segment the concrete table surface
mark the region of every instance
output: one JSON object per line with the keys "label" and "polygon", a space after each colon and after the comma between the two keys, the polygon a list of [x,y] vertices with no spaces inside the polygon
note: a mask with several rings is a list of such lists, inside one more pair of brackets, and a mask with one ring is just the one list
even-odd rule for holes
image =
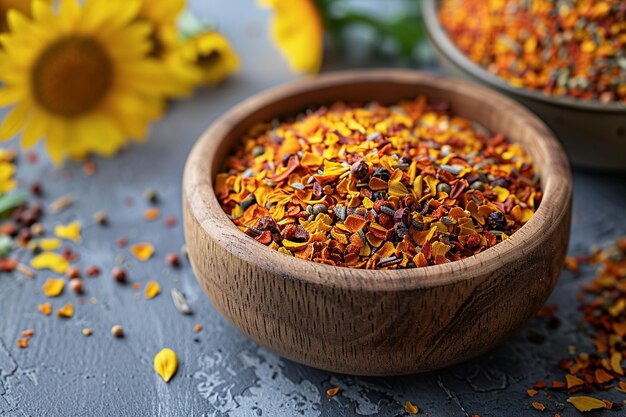
{"label": "concrete table surface", "polygon": [[[589,350],[591,342],[579,331],[580,315],[574,298],[582,283],[593,278],[594,267],[583,267],[579,274],[564,272],[549,302],[558,305],[562,326],[550,331],[544,320],[532,319],[523,329],[488,354],[464,364],[433,373],[396,378],[362,378],[323,372],[282,359],[242,335],[222,318],[201,291],[186,260],[178,271],[165,266],[164,254],[178,250],[184,242],[181,225],[166,230],[162,220],[165,216],[181,217],[181,175],[185,159],[193,143],[210,122],[235,103],[262,89],[294,78],[267,38],[266,12],[257,10],[252,0],[232,0],[227,3],[195,1],[191,8],[200,15],[214,17],[219,28],[231,39],[243,60],[240,73],[219,88],[199,91],[193,99],[173,104],[167,116],[155,125],[147,143],[130,147],[113,160],[97,160],[97,172],[88,178],[77,163],[57,169],[45,161],[30,166],[22,159],[17,177],[25,184],[38,180],[44,184],[46,204],[71,191],[78,197],[77,203],[60,215],[43,217],[48,230],[58,223],[78,219],[84,224],[83,242],[75,247],[81,256],[77,264],[83,268],[94,263],[104,270],[99,278],[86,278],[85,305],[78,305],[74,318],[67,320],[41,315],[36,306],[46,300],[40,290],[43,280],[52,275],[41,271],[31,280],[16,274],[0,275],[0,416],[230,416],[403,416],[405,401],[410,400],[431,416],[517,416],[538,415],[525,391],[536,381],[560,375],[558,360],[566,356],[568,344]],[[574,216],[570,253],[586,253],[592,243],[604,243],[626,232],[623,217],[626,204],[626,182],[623,178],[575,171]],[[150,301],[136,295],[141,293],[113,282],[109,272],[121,260],[133,282],[160,281],[163,294]],[[179,373],[166,385],[152,370],[153,355],[166,345],[179,353]],[[141,264],[114,243],[121,236],[132,242],[145,241],[155,244],[156,253],[152,260]],[[159,190],[162,219],[151,224],[141,218],[147,206],[142,192],[149,187]],[[537,398],[550,408],[546,415],[576,416],[577,412],[558,393],[548,400],[542,393]],[[189,317],[177,313],[169,295],[171,288],[177,288],[185,294],[195,313]],[[19,349],[15,342],[23,330],[31,328],[36,331],[28,349]],[[109,214],[111,225],[105,229],[93,224],[92,214],[101,210]],[[112,324],[122,324],[127,337],[118,340],[109,334]],[[531,330],[548,336],[544,344],[533,344],[526,337]],[[76,301],[77,296],[67,291],[53,305]],[[335,385],[342,391],[329,401],[324,391]],[[615,392],[602,395],[620,402],[626,397]],[[86,326],[94,331],[88,339],[80,333]],[[191,331],[197,322],[205,327],[199,334]],[[348,65],[337,61],[328,64],[331,69]],[[88,301],[91,296],[99,301],[94,305]]]}

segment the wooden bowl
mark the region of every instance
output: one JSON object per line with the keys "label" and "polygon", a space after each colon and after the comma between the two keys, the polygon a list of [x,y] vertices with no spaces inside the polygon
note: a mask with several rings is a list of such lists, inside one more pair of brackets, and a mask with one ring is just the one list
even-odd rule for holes
{"label": "wooden bowl", "polygon": [[557,135],[575,166],[587,169],[606,171],[626,171],[626,105],[619,103],[602,104],[597,101],[586,101],[565,97],[553,97],[538,91],[514,87],[501,78],[494,75],[472,61],[454,45],[441,25],[438,16],[439,0],[423,0],[422,5],[426,29],[440,64],[450,74],[463,79],[482,83],[514,98],[532,110],[544,120]]}
{"label": "wooden bowl", "polygon": [[[236,327],[260,344],[289,359],[325,370],[362,375],[395,375],[428,371],[462,361],[485,352],[512,333],[541,307],[553,288],[561,272],[569,236],[572,184],[567,158],[552,134],[539,119],[514,101],[482,87],[423,73],[404,70],[378,70],[373,71],[336,73],[283,85],[247,99],[214,122],[199,140],[191,152],[185,168],[183,183],[184,226],[189,256],[197,278],[217,309]],[[443,265],[401,270],[359,270],[316,263],[283,254],[260,244],[237,229],[221,208],[213,190],[214,180],[231,148],[255,123],[294,114],[312,105],[326,104],[339,100],[366,102],[373,100],[390,103],[421,94],[448,101],[455,114],[478,122],[494,132],[502,132],[512,141],[521,143],[536,162],[544,192],[543,202],[529,222],[505,241],[473,257]]]}

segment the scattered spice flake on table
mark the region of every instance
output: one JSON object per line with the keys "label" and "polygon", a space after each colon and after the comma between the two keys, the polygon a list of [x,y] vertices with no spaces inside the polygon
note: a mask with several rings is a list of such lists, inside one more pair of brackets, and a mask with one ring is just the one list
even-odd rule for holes
{"label": "scattered spice flake on table", "polygon": [[74,313],[74,309],[72,303],[68,303],[56,311],[57,316],[61,317],[62,318],[70,318],[72,317]]}
{"label": "scattered spice flake on table", "polygon": [[439,12],[439,18],[451,41],[471,60],[515,87],[523,87],[555,96],[568,96],[579,99],[626,103],[626,54],[626,3],[622,0],[554,1],[500,0],[442,0]]}
{"label": "scattered spice flake on table", "polygon": [[596,398],[587,396],[578,396],[576,397],[571,397],[567,399],[567,402],[573,405],[578,411],[585,412],[597,409],[602,409],[607,408],[605,402]]}
{"label": "scattered spice flake on table", "polygon": [[75,198],[74,194],[68,194],[59,198],[50,204],[50,209],[53,214],[57,214],[63,211],[75,203]]}
{"label": "scattered spice flake on table", "polygon": [[546,409],[545,405],[540,402],[533,402],[532,405],[533,408],[540,411],[544,411]]}
{"label": "scattered spice flake on table", "polygon": [[66,225],[57,225],[54,229],[54,233],[58,238],[70,240],[76,243],[80,243],[81,239],[81,226],[80,222],[76,221],[72,221]]}
{"label": "scattered spice flake on table", "polygon": [[542,197],[537,176],[530,159],[518,144],[509,143],[501,134],[490,135],[470,121],[448,114],[446,103],[428,101],[424,96],[388,107],[373,102],[361,108],[340,103],[315,110],[278,124],[261,124],[253,127],[227,160],[223,171],[215,177],[215,190],[222,207],[240,229],[264,245],[299,258],[333,265],[373,269],[410,268],[445,263],[469,257],[497,244],[519,229],[532,216]]}
{"label": "scattered spice flake on table", "polygon": [[44,239],[39,239],[34,242],[36,246],[40,249],[44,251],[52,251],[57,249],[61,247],[62,246],[62,242],[58,239],[54,238],[42,238]]}
{"label": "scattered spice flake on table", "polygon": [[337,395],[340,391],[340,388],[338,387],[333,387],[326,390],[326,393],[328,397],[333,397]]}
{"label": "scattered spice flake on table", "polygon": [[147,209],[144,213],[144,219],[147,221],[153,221],[159,218],[160,214],[160,210],[156,207],[154,207]]}
{"label": "scattered spice flake on table", "polygon": [[52,252],[44,252],[36,256],[31,259],[31,266],[36,269],[49,269],[56,273],[61,274],[65,273],[69,266],[69,262],[62,256],[56,253]]}
{"label": "scattered spice flake on table", "polygon": [[412,414],[414,415],[419,413],[419,408],[415,405],[410,402],[411,401],[406,401],[405,406],[405,410],[408,414]]}
{"label": "scattered spice flake on table", "polygon": [[141,261],[146,261],[153,255],[154,251],[154,247],[152,244],[143,242],[145,243],[138,243],[130,247],[130,251],[132,255],[136,258]]}
{"label": "scattered spice flake on table", "polygon": [[[620,380],[624,375],[622,363],[626,350],[625,338],[626,334],[626,237],[621,237],[589,256],[576,258],[599,266],[596,276],[589,284],[585,285],[578,297],[587,335],[592,339],[595,352],[590,354],[585,352],[577,353],[573,346],[569,350],[571,357],[560,360],[559,366],[563,371],[568,372],[565,376],[566,383],[556,380],[552,382],[552,389],[561,389],[566,387],[569,394],[602,390],[626,388],[626,383]],[[619,411],[623,405],[587,396],[575,396],[566,400],[580,411],[605,408]],[[547,385],[544,380],[534,385],[533,389],[544,389]],[[556,310],[544,307],[542,311],[552,313]]]}
{"label": "scattered spice flake on table", "polygon": [[153,280],[151,280],[147,282],[147,283],[144,291],[146,299],[151,299],[155,298],[159,293],[160,295],[161,288],[159,283]]}
{"label": "scattered spice flake on table", "polygon": [[45,303],[38,305],[38,310],[43,314],[47,316],[51,315],[52,311],[51,303],[47,302],[48,303]]}
{"label": "scattered spice flake on table", "polygon": [[155,371],[159,374],[166,383],[169,382],[176,372],[178,367],[178,361],[176,353],[172,350],[168,348],[165,348],[155,355],[154,360],[154,367]]}
{"label": "scattered spice flake on table", "polygon": [[42,290],[45,296],[50,297],[56,297],[60,295],[63,291],[65,284],[65,280],[61,278],[57,279],[53,278],[48,278],[42,286]]}

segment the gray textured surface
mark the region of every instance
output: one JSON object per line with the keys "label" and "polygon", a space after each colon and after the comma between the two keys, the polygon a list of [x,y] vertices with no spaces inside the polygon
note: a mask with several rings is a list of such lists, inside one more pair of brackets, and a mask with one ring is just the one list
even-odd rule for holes
{"label": "gray textured surface", "polygon": [[[0,416],[269,416],[353,416],[357,415],[402,416],[405,400],[411,400],[432,416],[524,416],[537,414],[525,392],[536,380],[558,375],[557,361],[566,355],[568,344],[589,348],[588,340],[578,330],[579,316],[574,298],[581,284],[592,277],[593,267],[585,267],[577,276],[565,271],[550,301],[559,305],[562,327],[550,331],[544,319],[534,319],[509,340],[481,358],[439,372],[400,378],[359,378],[328,373],[283,360],[247,339],[222,319],[207,300],[186,263],[179,271],[165,267],[163,256],[183,244],[182,228],[164,229],[162,221],[146,224],[141,215],[147,206],[142,197],[143,190],[152,186],[160,191],[162,217],[172,214],[180,219],[180,178],[186,154],[203,129],[226,108],[255,92],[293,77],[266,38],[265,13],[256,11],[250,0],[231,0],[226,6],[220,2],[196,2],[195,9],[203,15],[212,15],[242,55],[242,72],[217,90],[202,91],[192,100],[175,104],[166,118],[154,127],[149,143],[132,147],[113,160],[99,161],[96,175],[86,178],[78,164],[59,170],[44,162],[32,166],[21,162],[18,178],[27,184],[36,179],[43,181],[47,203],[71,190],[79,196],[77,204],[59,216],[46,216],[46,226],[79,218],[85,227],[78,266],[100,265],[105,272],[98,278],[86,278],[87,297],[97,297],[99,304],[77,306],[75,317],[69,320],[42,316],[35,307],[46,300],[39,288],[49,273],[39,273],[34,280],[0,275]],[[585,253],[591,243],[606,241],[625,232],[623,215],[626,204],[626,180],[579,172],[575,174],[574,219],[570,252]],[[143,282],[157,278],[164,292],[153,301],[135,297],[138,291],[113,283],[108,272],[122,253],[132,281]],[[180,357],[179,373],[166,385],[152,370],[152,356],[166,345],[174,349]],[[139,263],[114,244],[123,235],[132,242],[149,241],[158,249],[151,262]],[[195,312],[193,316],[178,315],[168,294],[174,286],[186,294]],[[541,393],[537,398],[549,407],[550,415],[559,410],[564,417],[578,415],[559,394],[548,400]],[[90,224],[93,212],[104,209],[111,218],[111,227],[104,229]],[[15,342],[22,330],[33,327],[36,333],[28,349],[19,349]],[[550,336],[545,344],[535,345],[525,338],[530,329]],[[114,340],[109,331],[114,323],[122,323],[128,337]],[[335,385],[343,390],[329,402],[324,391]],[[54,305],[76,300],[76,296],[67,292]],[[613,391],[605,396],[621,403],[625,396]],[[202,323],[205,329],[197,335],[191,330],[196,323]],[[88,339],[81,335],[83,326],[95,331]],[[131,207],[124,203],[130,196],[134,201]],[[332,66],[346,65],[335,61]]]}

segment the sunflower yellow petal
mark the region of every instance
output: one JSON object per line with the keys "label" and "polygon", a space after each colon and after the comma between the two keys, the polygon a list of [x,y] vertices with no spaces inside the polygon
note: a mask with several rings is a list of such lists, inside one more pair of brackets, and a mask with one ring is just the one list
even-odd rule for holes
{"label": "sunflower yellow petal", "polygon": [[315,73],[319,71],[323,56],[323,43],[324,31],[322,19],[317,10],[313,0],[263,0],[259,2],[261,6],[273,8],[274,14],[271,23],[271,32],[274,40],[287,60],[291,68],[297,72]]}
{"label": "sunflower yellow petal", "polygon": [[49,269],[56,273],[60,274],[65,273],[69,266],[69,262],[65,258],[58,254],[53,252],[44,252],[34,257],[31,261],[31,266],[36,269]]}
{"label": "sunflower yellow petal", "polygon": [[12,138],[19,130],[24,124],[27,118],[29,110],[28,106],[20,103],[11,110],[5,118],[0,126],[0,140],[6,140]]}

